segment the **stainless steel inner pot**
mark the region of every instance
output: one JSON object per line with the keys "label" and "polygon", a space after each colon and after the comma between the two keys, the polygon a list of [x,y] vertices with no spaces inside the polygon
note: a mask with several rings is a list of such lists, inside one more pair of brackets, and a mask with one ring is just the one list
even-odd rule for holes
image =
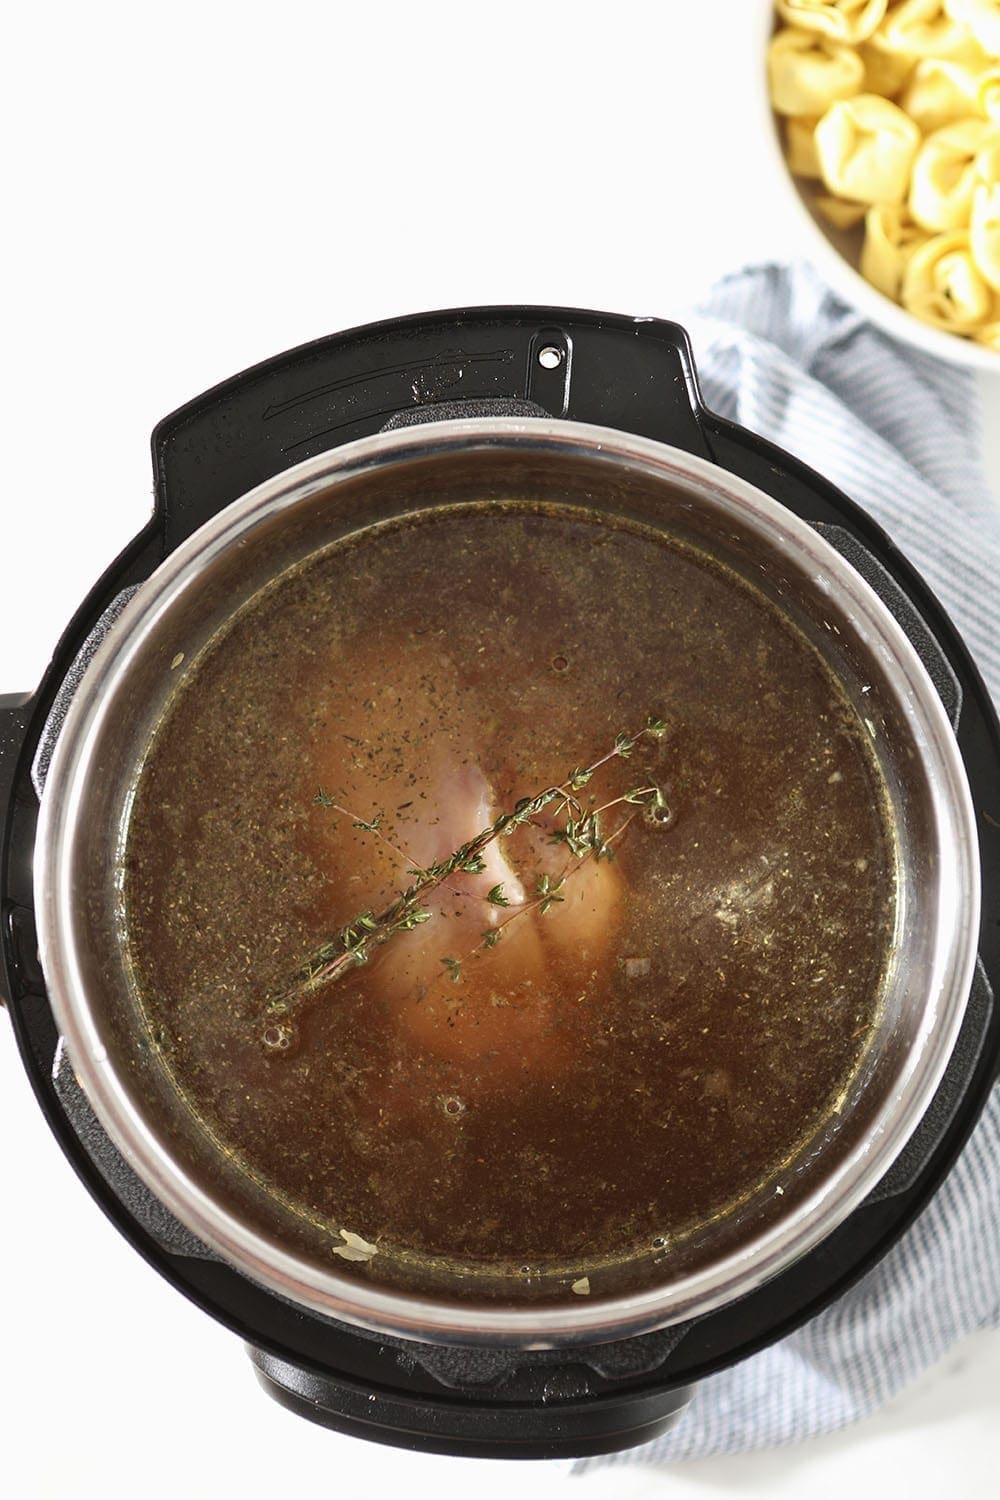
{"label": "stainless steel inner pot", "polygon": [[[912,646],[874,592],[817,532],[754,487],[687,453],[617,431],[556,420],[479,419],[426,424],[358,441],[289,469],[228,507],[172,554],[137,593],[93,658],[72,701],[52,758],[41,808],[35,874],[40,954],[51,1002],[76,1072],[101,1122],[136,1171],[177,1218],[232,1265],[293,1302],[364,1327],[427,1340],[544,1346],[618,1339],[705,1313],[749,1292],[799,1258],[845,1219],[881,1178],[912,1134],[940,1081],[960,1026],[972,978],[979,921],[978,847],[964,768],[944,709]],[[430,508],[525,499],[636,519],[694,544],[734,569],[778,604],[826,657],[872,736],[892,805],[897,841],[899,922],[879,1023],[841,1106],[780,1179],[679,1249],[643,1252],[606,1295],[568,1296],[526,1304],[485,1283],[476,1297],[443,1270],[437,1282],[402,1293],[355,1276],[293,1225],[278,1233],[262,1208],[262,1189],[241,1176],[193,1118],[147,1043],[120,944],[119,861],[130,801],[145,749],[175,685],[170,666],[180,652],[190,661],[230,615],[286,568],[361,528]]]}

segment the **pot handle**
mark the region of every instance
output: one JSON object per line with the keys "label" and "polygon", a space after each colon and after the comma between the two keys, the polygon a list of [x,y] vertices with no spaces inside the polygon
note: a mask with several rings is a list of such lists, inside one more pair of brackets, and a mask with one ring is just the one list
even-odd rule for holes
{"label": "pot handle", "polygon": [[35,704],[34,695],[24,693],[0,695],[0,860],[0,1006],[9,1002],[17,952],[17,931],[15,920],[27,892],[30,900],[30,861],[23,858],[23,841],[19,836],[16,800],[16,786],[22,751]]}
{"label": "pot handle", "polygon": [[162,420],[152,438],[158,512],[168,551],[234,499],[297,462],[397,423],[409,415],[454,416],[456,402],[509,407],[511,415],[553,417],[589,422],[647,436],[710,459],[693,357],[686,331],[675,323],[566,309],[504,307],[434,313],[361,328],[288,351],[229,380]]}
{"label": "pot handle", "polygon": [[12,791],[19,757],[33,708],[33,695],[29,693],[0,694],[0,825],[5,821],[7,808]]}

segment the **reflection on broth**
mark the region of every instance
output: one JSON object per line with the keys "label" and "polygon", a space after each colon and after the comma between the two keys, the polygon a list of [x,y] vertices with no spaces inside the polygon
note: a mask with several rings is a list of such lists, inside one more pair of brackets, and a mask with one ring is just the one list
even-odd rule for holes
{"label": "reflection on broth", "polygon": [[670,1243],[729,1210],[782,1168],[819,1128],[854,1071],[876,1012],[893,921],[894,865],[882,785],[863,728],[814,648],[757,592],[702,554],[639,527],[525,504],[431,512],[318,554],[257,596],[192,664],[147,753],[126,843],[124,905],[130,957],[152,1037],[176,1084],[230,1157],[275,1193],[275,1226],[287,1211],[325,1226],[342,1269],[392,1283],[397,1262],[445,1261],[469,1273],[504,1266],[526,1283],[556,1263],[581,1290],[603,1261]]}

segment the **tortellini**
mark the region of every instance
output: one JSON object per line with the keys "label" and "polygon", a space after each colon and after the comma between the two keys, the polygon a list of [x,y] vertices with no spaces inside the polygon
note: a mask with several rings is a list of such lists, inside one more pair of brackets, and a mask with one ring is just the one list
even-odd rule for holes
{"label": "tortellini", "polygon": [[953,122],[974,115],[978,110],[979,74],[967,65],[942,59],[923,59],[917,65],[908,84],[899,101],[900,105],[925,135]]}
{"label": "tortellini", "polygon": [[977,77],[976,101],[979,113],[1000,128],[1000,65],[983,70]]}
{"label": "tortellini", "polygon": [[856,52],[807,31],[788,29],[778,33],[771,42],[768,60],[772,104],[778,113],[793,116],[819,116],[836,100],[844,99],[860,92],[864,76],[864,66]]}
{"label": "tortellini", "polygon": [[787,160],[818,219],[829,226],[833,240],[875,288],[925,322],[1000,352],[1000,0],[776,0],[777,15],[791,25],[776,32],[768,59],[775,111],[788,117],[784,128]]}
{"label": "tortellini", "polygon": [[904,270],[901,292],[902,304],[924,321],[947,331],[971,333],[985,326],[991,319],[995,305],[994,292],[972,257],[969,230],[957,230],[950,233],[937,235],[912,253]]}
{"label": "tortellini", "polygon": [[821,195],[814,200],[814,206],[821,216],[837,229],[850,229],[859,224],[866,215],[866,206],[833,196]]}
{"label": "tortellini", "polygon": [[889,98],[895,97],[914,73],[915,61],[910,55],[887,50],[877,38],[862,45],[858,52],[864,66],[863,92],[876,94]]}
{"label": "tortellini", "polygon": [[894,104],[875,95],[860,96],[835,103],[818,122],[815,134],[823,180],[830,192],[858,203],[899,203],[906,197],[912,166],[920,144],[920,132],[911,119]]}
{"label": "tortellini", "polygon": [[786,120],[786,155],[789,168],[793,175],[817,179],[821,177],[819,159],[814,136],[817,119],[793,117]]}
{"label": "tortellini", "polygon": [[865,233],[860,266],[863,275],[886,296],[894,300],[899,300],[904,272],[909,259],[915,250],[931,238],[928,234],[911,220],[906,209],[898,205],[875,205],[867,211]]}
{"label": "tortellini", "polygon": [[789,23],[807,30],[816,31],[837,41],[856,45],[871,36],[883,20],[887,9],[887,0],[777,0],[778,13]]}
{"label": "tortellini", "polygon": [[970,235],[971,250],[975,263],[990,286],[1000,293],[1000,181],[991,184],[981,183],[975,187],[971,212]]}
{"label": "tortellini", "polygon": [[1000,183],[1000,129],[990,131],[977,155],[975,163],[975,173],[977,182],[992,185]]}
{"label": "tortellini", "polygon": [[952,19],[967,26],[975,39],[985,52],[992,54],[1000,53],[1000,0],[945,0],[945,9]]}
{"label": "tortellini", "polygon": [[927,230],[944,231],[968,226],[970,219],[974,191],[977,181],[977,156],[989,137],[992,128],[986,121],[970,118],[941,128],[926,138],[913,165],[909,202],[912,217]]}
{"label": "tortellini", "polygon": [[944,0],[903,0],[900,4],[895,5],[876,34],[889,50],[917,57],[949,58],[960,57],[974,39],[965,25],[948,14]]}

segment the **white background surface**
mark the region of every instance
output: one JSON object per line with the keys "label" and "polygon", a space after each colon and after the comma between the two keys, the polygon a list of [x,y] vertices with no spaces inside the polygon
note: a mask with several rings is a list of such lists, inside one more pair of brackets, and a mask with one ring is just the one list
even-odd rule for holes
{"label": "white background surface", "polygon": [[[0,692],[34,687],[68,614],[150,510],[149,431],[158,418],[223,377],[295,344],[354,324],[422,309],[489,302],[541,302],[673,316],[720,274],[750,259],[794,254],[793,232],[748,113],[758,6],[750,0],[593,4],[219,4],[73,5],[63,2],[8,12],[1,108],[6,167],[3,293]],[[352,1495],[476,1487],[484,1497],[569,1483],[595,1497],[665,1494],[823,1497],[904,1490],[909,1500],[995,1495],[1000,1455],[1000,1337],[979,1337],[881,1417],[848,1434],[775,1455],[715,1461],[667,1471],[615,1470],[569,1479],[565,1465],[506,1466],[404,1455],[331,1434],[296,1420],[259,1395],[238,1342],[175,1294],[122,1241],[80,1187],[43,1123],[0,1017],[0,1319],[0,1493],[14,1497]],[[1000,378],[984,378],[994,471],[1000,477]]]}

